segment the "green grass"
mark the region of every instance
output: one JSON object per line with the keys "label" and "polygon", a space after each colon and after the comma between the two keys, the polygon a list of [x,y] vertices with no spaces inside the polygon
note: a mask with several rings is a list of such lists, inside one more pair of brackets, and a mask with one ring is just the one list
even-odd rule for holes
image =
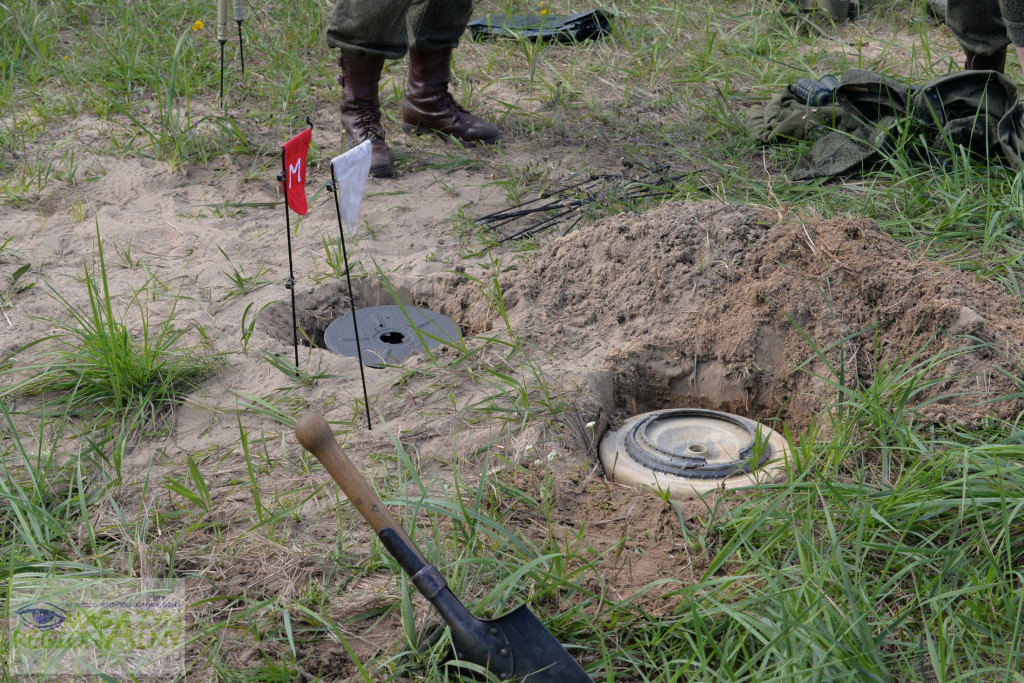
{"label": "green grass", "polygon": [[[3,420],[0,431],[4,436],[0,464],[4,475],[0,483],[0,496],[4,503],[0,516],[3,546],[4,574],[9,575],[18,567],[34,563],[48,563],[62,554],[69,561],[80,560],[97,549],[74,541],[74,528],[89,516],[83,478],[84,469],[61,467],[58,440],[67,431],[67,418],[59,415],[48,417],[40,423],[40,435],[48,428],[53,428],[56,437],[48,443],[40,442],[37,448],[23,440],[7,406],[0,403]],[[62,547],[72,552],[60,552]]]}
{"label": "green grass", "polygon": [[[956,431],[921,419],[937,371],[953,354],[927,345],[876,358],[871,386],[853,383],[834,346],[808,350],[831,400],[804,433],[790,435],[794,462],[787,479],[752,495],[729,494],[692,519],[680,504],[665,503],[665,538],[702,563],[695,576],[668,577],[624,596],[612,590],[607,571],[628,550],[625,535],[613,550],[595,550],[582,528],[567,526],[558,481],[522,468],[504,452],[534,430],[557,435],[570,406],[542,369],[553,361],[512,330],[498,283],[536,243],[502,246],[472,223],[469,203],[451,225],[497,326],[444,354],[433,354],[383,388],[422,410],[423,425],[388,421],[389,439],[357,440],[365,407],[357,400],[350,420],[334,423],[340,439],[356,441],[380,491],[457,593],[481,616],[498,615],[525,601],[598,681],[1024,681],[1024,434],[1019,420]],[[189,666],[229,682],[339,677],[327,664],[343,661],[350,681],[461,680],[444,661],[449,639],[359,517],[289,433],[297,412],[336,405],[331,369],[255,348],[261,303],[245,300],[266,283],[261,263],[229,264],[221,304],[240,313],[223,334],[179,317],[176,295],[128,244],[114,247],[129,271],[144,267],[148,282],[117,292],[96,221],[98,259],[66,284],[48,276],[54,265],[22,256],[22,237],[0,235],[0,312],[7,316],[46,289],[60,313],[45,322],[56,332],[0,357],[0,576],[158,574],[207,577],[219,587],[196,634],[202,647]],[[666,165],[684,177],[670,189],[676,199],[716,197],[786,210],[799,218],[869,216],[910,248],[1021,296],[1024,268],[1024,180],[1015,170],[925,142],[904,126],[885,168],[849,182],[788,183],[786,173],[810,145],[762,147],[744,133],[742,111],[801,77],[867,67],[917,83],[944,72],[960,58],[954,45],[923,20],[923,1],[863,3],[863,17],[852,27],[781,15],[778,2],[675,3],[640,1],[604,3],[616,16],[612,37],[582,46],[463,40],[454,67],[463,103],[500,123],[508,149],[470,150],[415,139],[397,153],[403,171],[428,174],[449,197],[459,196],[460,169],[492,175],[490,190],[510,203],[533,199],[568,178],[620,169],[621,159]],[[85,221],[88,189],[111,157],[156,159],[176,172],[206,172],[228,154],[248,182],[276,173],[279,146],[311,112],[335,110],[337,68],[323,41],[327,6],[324,2],[247,3],[245,79],[239,76],[234,31],[227,50],[226,109],[220,109],[215,3],[7,0],[0,13],[0,206],[45,221],[66,195],[78,201],[73,222]],[[251,348],[286,388],[233,392],[233,407],[209,401],[209,423],[183,453],[160,442],[172,413],[214,373]],[[344,275],[333,228],[315,242],[317,279]],[[419,452],[416,429],[449,437],[482,425],[491,428],[485,443],[457,451],[440,438]],[[390,131],[403,84],[403,64],[388,64],[382,98]],[[537,2],[477,2],[476,14],[536,12]],[[587,213],[585,225],[609,213],[649,208],[611,198]],[[224,202],[208,212],[221,219],[266,205]],[[83,141],[73,133],[82,118],[94,118],[94,135]],[[592,8],[581,2],[555,2],[554,14]],[[72,305],[69,287],[84,287],[89,306]],[[130,460],[139,443],[155,452],[150,463]],[[329,159],[331,142],[322,142],[310,165]],[[347,612],[370,585],[375,599]],[[442,480],[420,474],[435,465],[446,472]],[[472,401],[458,403],[465,386],[477,390]],[[574,484],[604,487],[583,473]]]}
{"label": "green grass", "polygon": [[[1018,620],[1023,608],[1016,565],[1022,555],[1019,448],[1009,444],[962,445],[934,440],[927,444],[931,457],[927,463],[909,463],[892,485],[871,480],[862,469],[838,480],[808,473],[768,494],[766,498],[743,503],[709,530],[722,544],[704,582],[681,593],[687,604],[672,622],[643,635],[644,640],[663,638],[665,652],[691,652],[692,661],[653,659],[654,667],[674,665],[694,676],[717,672],[707,680],[890,680],[896,678],[954,680],[1014,680],[1020,669],[1022,635]],[[714,578],[715,569],[730,563],[729,577]]]}
{"label": "green grass", "polygon": [[270,269],[264,265],[254,264],[249,267],[243,266],[236,266],[222,248],[218,247],[228,264],[230,271],[221,271],[228,281],[229,285],[223,297],[228,300],[239,298],[264,286],[271,281],[264,279]]}
{"label": "green grass", "polygon": [[[42,397],[39,401],[28,405],[27,409],[38,414],[57,413],[70,415],[100,427],[117,426],[121,442],[157,425],[169,409],[211,376],[216,366],[215,359],[197,344],[187,345],[182,342],[192,325],[181,325],[175,318],[175,305],[164,319],[158,322],[151,319],[146,306],[146,289],[134,291],[126,311],[116,313],[109,284],[107,267],[97,220],[98,274],[85,263],[83,283],[89,298],[89,307],[83,310],[73,305],[56,289],[51,287],[50,293],[67,317],[50,320],[57,333],[37,340],[22,350],[17,381],[5,388],[0,397],[6,401],[21,397]],[[138,315],[136,327],[128,322],[128,312]]]}

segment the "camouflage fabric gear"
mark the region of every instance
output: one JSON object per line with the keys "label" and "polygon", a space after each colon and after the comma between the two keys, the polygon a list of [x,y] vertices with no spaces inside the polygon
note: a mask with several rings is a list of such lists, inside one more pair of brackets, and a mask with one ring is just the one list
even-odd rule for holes
{"label": "camouflage fabric gear", "polygon": [[791,86],[787,86],[782,92],[772,97],[766,105],[754,105],[747,111],[745,119],[745,129],[750,135],[763,144],[812,139],[825,129],[836,129],[851,132],[858,127],[857,121],[843,109],[834,105],[827,105],[819,108],[813,107],[800,101]]}
{"label": "camouflage fabric gear", "polygon": [[992,55],[1004,49],[1009,45],[1024,46],[1024,0],[948,0],[946,11],[946,22],[956,39],[965,50],[982,55]]}
{"label": "camouflage fabric gear", "polygon": [[[1016,86],[1003,75],[989,71],[966,71],[945,75],[913,88],[880,74],[857,69],[842,73],[841,84],[835,91],[836,107],[822,108],[833,120],[831,131],[821,135],[789,176],[795,181],[851,175],[881,164],[894,154],[914,155],[922,159],[930,159],[957,145],[985,159],[1002,159],[1015,168],[1024,167],[1024,106],[1020,103]],[[747,117],[748,131],[761,142],[780,142],[787,138],[808,139],[818,126],[797,125],[792,119],[793,114],[778,114],[764,107],[751,110]],[[897,140],[913,141],[922,139],[931,143],[914,148],[911,144],[899,147]],[[797,104],[781,110],[807,111],[806,106]],[[785,92],[776,98],[781,102],[790,100]]]}
{"label": "camouflage fabric gear", "polygon": [[343,55],[357,57],[383,57],[389,59],[401,59],[410,47],[421,51],[434,51],[455,48],[470,19],[473,6],[472,0],[337,0],[328,22],[326,35],[328,47],[340,49]]}

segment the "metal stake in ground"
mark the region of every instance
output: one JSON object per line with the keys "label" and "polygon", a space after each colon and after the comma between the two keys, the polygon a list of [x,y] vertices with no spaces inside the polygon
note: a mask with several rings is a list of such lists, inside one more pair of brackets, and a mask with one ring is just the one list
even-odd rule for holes
{"label": "metal stake in ground", "polygon": [[366,408],[367,430],[372,430],[368,397],[362,353],[358,328],[357,318],[347,256],[347,250],[344,235],[344,230],[339,201],[337,183],[334,165],[332,163],[330,189],[334,196],[345,272],[349,295],[347,298],[352,312],[352,319],[355,336],[364,401]]}
{"label": "metal stake in ground", "polygon": [[[242,23],[244,19],[244,11],[243,0],[233,0],[233,17],[238,27],[239,47],[239,51],[241,66],[241,74],[244,79],[245,68],[244,55],[244,46],[242,28]],[[223,62],[222,67],[223,70]]]}
{"label": "metal stake in ground", "polygon": [[276,177],[282,185],[285,203],[286,228],[289,274],[285,286],[291,292],[291,303],[294,353],[296,373],[299,377],[298,334],[295,295],[294,288],[295,284],[294,275],[289,209],[294,209],[300,216],[309,212],[305,194],[306,162],[313,127],[310,118],[306,118],[309,128],[282,146],[282,172]]}
{"label": "metal stake in ground", "polygon": [[220,47],[220,96],[221,106],[224,107],[224,61],[225,47],[227,40],[228,10],[228,0],[218,0],[217,37]]}
{"label": "metal stake in ground", "polygon": [[[285,193],[285,204],[287,247],[289,267],[289,276],[286,281],[285,286],[290,292],[294,355],[296,371],[296,375],[299,376],[299,364],[298,349],[296,305],[294,289],[294,276],[292,250],[290,235],[289,202],[288,204],[287,193]],[[286,164],[283,151],[282,152],[282,170],[277,177],[278,181],[284,185],[286,178]]]}

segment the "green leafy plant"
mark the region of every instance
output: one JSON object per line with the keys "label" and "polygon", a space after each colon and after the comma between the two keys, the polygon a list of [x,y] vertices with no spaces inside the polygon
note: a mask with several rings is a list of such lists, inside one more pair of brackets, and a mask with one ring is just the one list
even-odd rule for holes
{"label": "green leafy plant", "polygon": [[252,310],[255,305],[255,301],[248,304],[243,312],[241,320],[241,346],[243,354],[247,354],[250,341],[255,329],[256,324],[259,314],[269,306],[273,302],[265,304],[256,311]]}
{"label": "green leafy plant", "polygon": [[[176,167],[193,158],[207,160],[227,146],[242,148],[246,143],[244,132],[230,116],[208,115],[193,117],[187,92],[183,107],[177,104],[179,71],[186,43],[195,32],[195,28],[189,28],[180,35],[174,49],[170,66],[170,72],[166,77],[161,73],[160,79],[162,91],[157,101],[159,109],[155,123],[151,126],[144,123],[134,110],[116,100],[112,101],[113,106],[134,124],[148,142],[150,153],[156,158],[168,161],[172,167]],[[216,133],[215,140],[209,140],[210,132]],[[131,149],[133,145],[130,141],[127,148]]]}
{"label": "green leafy plant", "polygon": [[0,291],[0,310],[8,308],[11,304],[11,299],[16,295],[31,289],[37,285],[34,281],[29,281],[26,276],[30,274],[32,269],[31,264],[24,264],[15,270],[10,276],[8,285]]}
{"label": "green leafy plant", "polygon": [[246,463],[248,477],[253,498],[253,502],[257,519],[260,524],[264,521],[264,509],[262,503],[257,477],[260,467],[254,463],[250,452],[248,432],[242,425],[240,416],[238,416],[239,440],[241,451]]}
{"label": "green leafy plant", "polygon": [[322,237],[324,255],[327,271],[318,270],[313,278],[318,282],[331,278],[344,278],[348,273],[352,278],[365,277],[365,270],[359,260],[349,264],[349,270],[346,274],[346,265],[340,240]]}
{"label": "green leafy plant", "polygon": [[322,370],[318,362],[316,369],[310,369],[308,365],[304,368],[296,367],[290,356],[265,351],[262,355],[263,359],[280,372],[296,380],[303,386],[311,387],[324,379],[335,378],[339,376]]}
{"label": "green leafy plant", "polygon": [[231,285],[225,293],[225,299],[230,300],[237,298],[256,290],[271,282],[262,278],[271,270],[268,266],[261,264],[256,267],[254,272],[249,272],[245,267],[236,267],[223,249],[218,246],[218,249],[227,261],[230,267],[230,272],[222,271]]}
{"label": "green leafy plant", "polygon": [[203,512],[208,512],[211,505],[210,492],[205,479],[192,456],[188,454],[187,461],[190,485],[186,482],[168,476],[164,483],[167,490],[176,494],[190,502],[197,508]]}
{"label": "green leafy plant", "polygon": [[51,155],[46,153],[36,152],[35,157],[32,161],[25,159],[14,172],[0,183],[0,204],[7,204],[20,206],[36,202],[43,197],[45,191],[50,184],[58,179],[57,163]]}
{"label": "green leafy plant", "polygon": [[[12,568],[24,562],[51,562],[56,556],[79,561],[88,553],[97,551],[94,536],[91,542],[79,543],[74,540],[76,527],[84,523],[84,528],[89,528],[82,468],[64,466],[60,446],[65,438],[71,436],[67,416],[58,413],[40,418],[30,436],[25,426],[16,423],[5,402],[0,402],[0,498],[4,503],[0,508],[0,577],[7,578]],[[70,550],[66,555],[61,552],[61,548]],[[28,439],[39,442],[37,447]],[[47,431],[54,435],[47,439]]]}
{"label": "green leafy plant", "polygon": [[18,235],[9,235],[0,242],[0,259],[4,259],[9,255],[14,254],[14,249],[10,246],[14,239]]}
{"label": "green leafy plant", "polygon": [[51,294],[69,318],[49,320],[59,334],[35,340],[25,348],[39,347],[43,350],[32,356],[23,356],[24,364],[20,370],[27,378],[13,384],[5,393],[26,396],[44,396],[44,401],[36,407],[38,411],[66,410],[68,414],[92,420],[99,424],[118,425],[123,434],[131,434],[158,421],[167,410],[211,375],[215,367],[215,359],[203,354],[198,346],[184,346],[181,342],[193,324],[178,326],[175,315],[176,304],[162,322],[152,321],[138,290],[131,296],[128,307],[138,314],[138,324],[134,331],[124,321],[125,315],[116,313],[113,306],[102,242],[97,221],[98,275],[85,266],[84,284],[90,301],[85,309],[76,306],[53,288]]}

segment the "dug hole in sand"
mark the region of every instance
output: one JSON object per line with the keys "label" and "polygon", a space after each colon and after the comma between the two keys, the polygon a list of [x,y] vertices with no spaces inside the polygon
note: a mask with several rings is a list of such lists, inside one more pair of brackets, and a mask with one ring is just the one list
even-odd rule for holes
{"label": "dug hole in sand", "polygon": [[[771,211],[716,202],[671,203],[644,215],[618,215],[548,243],[500,280],[511,325],[520,338],[546,353],[538,359],[548,377],[559,387],[582,387],[577,402],[581,422],[594,424],[589,450],[604,431],[640,413],[668,408],[706,408],[741,415],[773,428],[799,434],[827,404],[849,399],[839,386],[857,392],[880,382],[899,383],[918,376],[906,408],[906,420],[973,428],[988,417],[1011,420],[1021,413],[1020,382],[1024,325],[1019,302],[985,281],[914,255],[867,219],[798,220]],[[482,299],[466,291],[466,283],[450,275],[435,285],[433,300],[438,309],[472,331],[487,316]]]}

